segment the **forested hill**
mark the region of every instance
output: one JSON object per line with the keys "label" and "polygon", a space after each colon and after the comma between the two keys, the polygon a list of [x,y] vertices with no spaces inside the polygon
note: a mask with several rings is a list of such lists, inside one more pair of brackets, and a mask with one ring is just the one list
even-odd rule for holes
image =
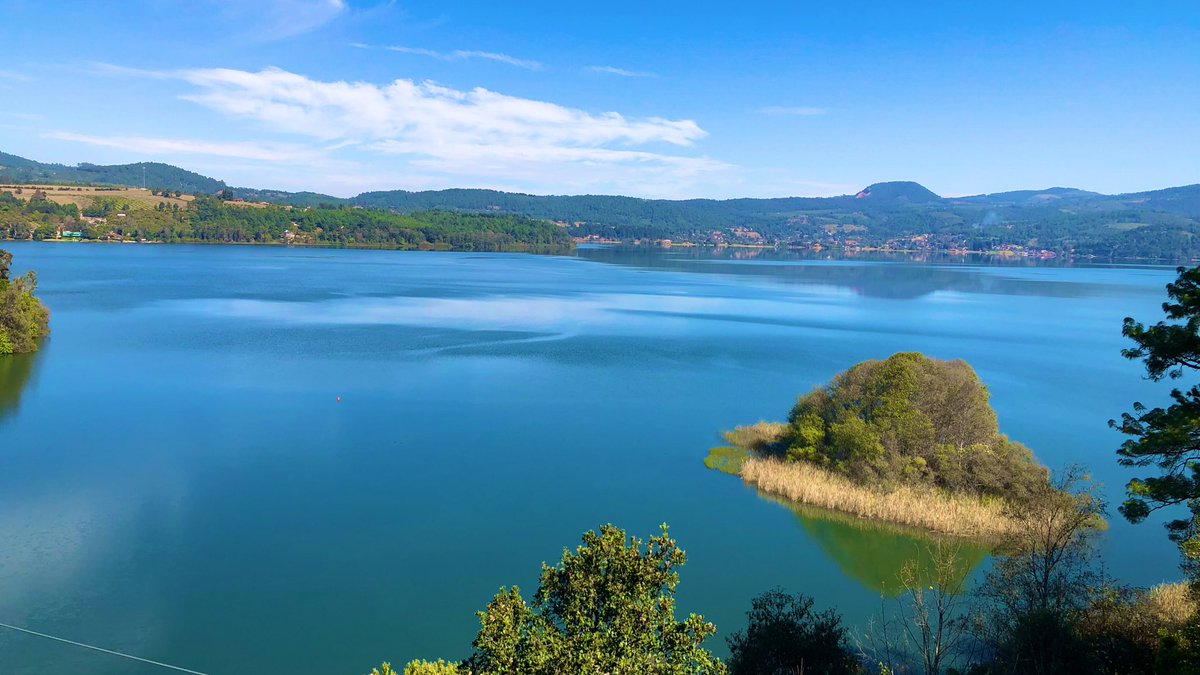
{"label": "forested hill", "polygon": [[213,194],[228,187],[224,182],[167,164],[150,162],[116,165],[99,165],[84,163],[74,166],[43,163],[0,152],[0,183],[13,184],[37,184],[42,183],[96,185],[112,185],[176,190],[190,194]]}
{"label": "forested hill", "polygon": [[1151,258],[1186,261],[1200,256],[1200,185],[1121,195],[1106,195],[1069,188],[1055,188],[946,199],[913,182],[874,184],[853,195],[825,198],[653,200],[611,196],[539,196],[480,190],[366,192],[350,200],[354,203],[406,212],[436,207],[470,211],[515,213],[562,222],[574,236],[616,240],[663,239],[701,243],[781,244],[809,247],[1000,251],[1016,254],[1090,255],[1105,258]]}
{"label": "forested hill", "polygon": [[574,245],[563,227],[513,214],[490,214],[435,210],[404,214],[349,206],[301,208],[229,202],[209,195],[192,198],[138,190],[77,194],[73,188],[0,191],[0,240],[87,240],[176,243],[189,242],[306,245],[363,248],[568,253]]}
{"label": "forested hill", "polygon": [[1066,187],[944,198],[915,182],[879,182],[851,195],[823,198],[657,200],[605,195],[543,196],[478,189],[367,192],[346,200],[318,193],[227,187],[226,183],[165,164],[149,163],[109,166],[44,164],[0,152],[0,183],[53,182],[141,186],[144,168],[146,187],[208,195],[229,189],[235,198],[295,206],[360,206],[406,213],[439,210],[512,215],[559,222],[576,238],[629,241],[665,240],[703,244],[758,244],[808,247],[994,251],[1018,255],[1084,255],[1105,258],[1149,258],[1175,261],[1200,259],[1200,184],[1139,193],[1107,195]]}

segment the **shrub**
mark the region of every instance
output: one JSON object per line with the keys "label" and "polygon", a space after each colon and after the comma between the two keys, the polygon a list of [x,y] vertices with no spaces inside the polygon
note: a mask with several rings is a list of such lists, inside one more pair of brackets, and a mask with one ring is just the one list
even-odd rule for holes
{"label": "shrub", "polygon": [[731,654],[729,669],[730,675],[772,675],[801,672],[811,675],[847,675],[857,672],[856,659],[848,644],[846,628],[842,625],[840,616],[831,610],[817,612],[813,610],[813,600],[803,595],[792,595],[775,588],[753,599],[746,630],[733,633],[727,640]]}

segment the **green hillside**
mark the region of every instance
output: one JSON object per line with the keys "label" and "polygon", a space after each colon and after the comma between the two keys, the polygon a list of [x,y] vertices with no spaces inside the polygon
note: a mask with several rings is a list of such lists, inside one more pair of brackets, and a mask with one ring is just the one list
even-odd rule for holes
{"label": "green hillside", "polygon": [[301,207],[357,206],[408,214],[433,210],[515,216],[562,223],[570,236],[583,239],[630,242],[664,240],[712,245],[745,244],[816,248],[876,248],[931,251],[968,250],[1014,255],[1094,256],[1101,258],[1138,258],[1174,261],[1200,259],[1200,184],[1139,193],[1108,195],[1067,187],[945,198],[912,181],[875,183],[852,195],[823,198],[808,197],[666,200],[607,195],[535,195],[476,189],[370,191],[348,199],[318,193],[249,188],[229,188],[224,182],[161,163],[142,163],[110,166],[45,164],[0,152],[0,183],[36,184],[48,182],[140,186],[144,169],[146,187],[209,195],[225,190],[243,200]]}
{"label": "green hillside", "polygon": [[191,242],[306,245],[362,248],[569,253],[573,242],[564,229],[551,223],[513,214],[492,214],[437,210],[400,214],[389,211],[343,206],[300,208],[232,203],[208,195],[178,200],[159,195],[156,205],[105,192],[82,198],[82,207],[75,201],[64,203],[52,201],[60,195],[39,190],[23,190],[21,195],[0,190],[0,240],[89,240],[179,243]]}
{"label": "green hillside", "polygon": [[42,163],[5,153],[0,153],[0,183],[13,184],[37,184],[41,183],[126,186],[173,190],[191,194],[213,194],[227,187],[224,182],[167,164],[152,162],[146,162],[118,165],[99,165],[84,163],[74,166]]}

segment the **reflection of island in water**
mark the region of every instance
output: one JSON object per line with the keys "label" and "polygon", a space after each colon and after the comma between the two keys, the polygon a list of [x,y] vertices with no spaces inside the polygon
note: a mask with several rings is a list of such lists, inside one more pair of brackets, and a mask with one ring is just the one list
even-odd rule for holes
{"label": "reflection of island in water", "polygon": [[35,363],[38,352],[33,353],[6,355],[0,356],[0,422],[4,421],[6,417],[16,411],[22,391],[29,382],[35,369]]}
{"label": "reflection of island in water", "polygon": [[785,284],[829,286],[848,289],[861,296],[891,299],[914,299],[940,291],[971,293],[1065,297],[1082,297],[1113,292],[1103,284],[1071,282],[1043,277],[1032,279],[1002,273],[995,270],[1035,267],[1058,268],[1071,266],[1064,263],[970,255],[881,253],[837,256],[801,251],[762,249],[695,247],[664,250],[648,247],[615,247],[581,247],[576,250],[578,257],[597,262],[648,269],[695,273],[709,273],[762,278]]}
{"label": "reflection of island in water", "polygon": [[[811,539],[819,545],[824,553],[837,564],[844,574],[869,589],[890,596],[896,596],[903,590],[899,578],[905,564],[913,560],[917,566],[917,577],[925,586],[933,581],[933,550],[936,540],[926,533],[858,518],[854,516],[793,503],[760,492],[758,496],[790,509]],[[988,557],[989,550],[967,541],[953,540],[958,547],[958,574],[965,578]]]}

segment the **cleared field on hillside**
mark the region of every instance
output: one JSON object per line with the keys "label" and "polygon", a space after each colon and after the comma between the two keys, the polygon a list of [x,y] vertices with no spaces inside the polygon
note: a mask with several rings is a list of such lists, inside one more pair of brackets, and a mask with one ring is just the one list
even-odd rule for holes
{"label": "cleared field on hillside", "polygon": [[148,189],[52,185],[8,185],[0,184],[0,192],[7,191],[24,200],[28,200],[38,190],[45,191],[48,200],[62,204],[72,203],[82,208],[91,205],[96,197],[110,198],[120,201],[128,202],[132,208],[142,207],[155,208],[161,201],[168,205],[177,204],[182,208],[195,198],[191,195],[183,195],[178,198],[152,195]]}

